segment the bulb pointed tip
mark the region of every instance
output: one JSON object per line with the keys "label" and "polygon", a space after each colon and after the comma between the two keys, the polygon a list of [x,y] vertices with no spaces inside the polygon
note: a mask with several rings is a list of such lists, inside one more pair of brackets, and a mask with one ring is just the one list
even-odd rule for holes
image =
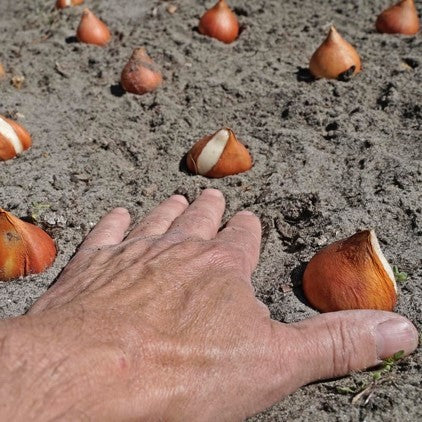
{"label": "bulb pointed tip", "polygon": [[334,25],[331,25],[329,30],[328,35],[329,39],[331,37],[335,37],[339,36],[339,34],[337,30]]}

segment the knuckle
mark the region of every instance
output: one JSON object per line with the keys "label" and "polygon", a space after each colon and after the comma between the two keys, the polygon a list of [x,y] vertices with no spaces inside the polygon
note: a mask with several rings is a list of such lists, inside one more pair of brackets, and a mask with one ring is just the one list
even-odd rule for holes
{"label": "knuckle", "polygon": [[223,253],[229,257],[232,265],[240,269],[250,268],[250,264],[247,257],[248,256],[247,252],[248,248],[245,245],[238,242],[225,242],[221,244],[222,253]]}
{"label": "knuckle", "polygon": [[331,358],[334,375],[340,375],[348,373],[355,369],[355,357],[359,355],[357,348],[349,327],[343,320],[339,319],[331,323],[327,324],[327,331],[329,335],[329,340],[331,344],[329,344],[329,350],[331,350]]}
{"label": "knuckle", "polygon": [[241,237],[248,240],[254,239],[252,240],[258,241],[256,234],[252,231],[250,227],[243,226],[237,225],[239,226],[231,227],[227,227],[227,229],[231,229],[234,233],[240,234]]}
{"label": "knuckle", "polygon": [[99,250],[91,256],[87,263],[88,266],[92,265],[95,266],[97,265],[101,267],[102,266],[110,259],[111,255],[111,248],[105,248]]}
{"label": "knuckle", "polygon": [[139,225],[139,229],[137,230],[137,234],[142,235],[143,231],[148,231],[155,230],[156,228],[164,225],[170,221],[169,217],[164,214],[162,215],[155,215],[151,216],[146,219]]}
{"label": "knuckle", "polygon": [[208,253],[210,256],[210,260],[217,262],[222,265],[227,266],[231,266],[238,261],[238,248],[235,246],[222,243],[213,242],[211,247],[209,247]]}
{"label": "knuckle", "polygon": [[210,226],[214,226],[215,224],[213,219],[211,215],[197,212],[194,213],[193,213],[189,216],[189,220],[190,224],[194,226],[197,225],[201,226],[205,226],[209,225]]}
{"label": "knuckle", "polygon": [[163,212],[158,212],[157,214],[150,217],[150,221],[148,222],[149,224],[162,225],[163,221],[165,223],[171,223],[173,220],[174,219],[172,215],[171,215],[167,212],[161,211]]}
{"label": "knuckle", "polygon": [[104,228],[97,234],[102,237],[100,238],[107,239],[111,239],[113,236],[115,232],[112,227],[106,227],[108,228]]}
{"label": "knuckle", "polygon": [[226,229],[228,238],[228,242],[234,246],[244,251],[252,252],[256,250],[260,242],[260,240],[256,238],[255,234],[251,232],[251,231],[244,227],[227,227]]}
{"label": "knuckle", "polygon": [[239,233],[243,235],[243,234],[247,235],[250,233],[249,230],[242,226],[229,226],[224,230],[228,230],[226,231],[231,232],[239,234]]}

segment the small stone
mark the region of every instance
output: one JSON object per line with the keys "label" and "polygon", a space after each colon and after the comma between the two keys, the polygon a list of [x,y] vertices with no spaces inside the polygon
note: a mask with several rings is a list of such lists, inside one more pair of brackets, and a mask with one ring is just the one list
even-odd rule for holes
{"label": "small stone", "polygon": [[178,7],[178,6],[174,4],[170,4],[166,7],[166,11],[170,14],[172,15],[173,14],[177,11]]}
{"label": "small stone", "polygon": [[149,186],[145,187],[142,191],[142,193],[143,195],[148,197],[153,195],[158,189],[158,186],[156,184],[152,184]]}
{"label": "small stone", "polygon": [[25,77],[23,76],[16,75],[12,77],[11,82],[12,86],[19,90],[21,89],[25,81]]}
{"label": "small stone", "polygon": [[321,246],[325,245],[326,244],[328,239],[324,236],[320,236],[322,237],[316,239],[315,241],[316,245]]}

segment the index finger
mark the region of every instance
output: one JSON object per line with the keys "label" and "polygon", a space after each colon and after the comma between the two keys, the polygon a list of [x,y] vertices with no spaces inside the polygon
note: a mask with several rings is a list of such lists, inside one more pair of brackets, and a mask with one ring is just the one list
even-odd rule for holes
{"label": "index finger", "polygon": [[259,218],[250,211],[240,211],[231,218],[224,229],[219,232],[216,238],[216,240],[233,244],[240,248],[244,256],[246,265],[246,269],[249,275],[253,272],[257,265],[259,258],[262,232]]}

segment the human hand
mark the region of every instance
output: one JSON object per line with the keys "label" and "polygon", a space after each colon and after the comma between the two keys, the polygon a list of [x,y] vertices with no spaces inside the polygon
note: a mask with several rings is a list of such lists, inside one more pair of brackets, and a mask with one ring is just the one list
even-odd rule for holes
{"label": "human hand", "polygon": [[[37,379],[27,373],[21,377],[19,389],[9,388],[10,401],[4,414],[14,414],[14,419],[49,418],[117,420],[240,420],[269,406],[303,385],[315,380],[339,376],[377,364],[380,360],[402,349],[407,354],[416,349],[418,338],[416,330],[408,320],[393,313],[376,311],[351,311],[320,315],[311,319],[288,325],[272,320],[267,307],[255,298],[250,277],[258,261],[261,235],[259,219],[249,212],[239,212],[219,231],[225,205],[223,195],[217,190],[206,190],[189,206],[184,196],[175,195],[157,207],[124,237],[131,221],[127,211],[119,208],[106,215],[92,231],[52,288],[38,300],[25,317],[15,320],[5,328],[10,337],[10,350],[30,367],[25,350],[29,344],[34,357]],[[28,404],[25,389],[32,390],[37,397]]]}

